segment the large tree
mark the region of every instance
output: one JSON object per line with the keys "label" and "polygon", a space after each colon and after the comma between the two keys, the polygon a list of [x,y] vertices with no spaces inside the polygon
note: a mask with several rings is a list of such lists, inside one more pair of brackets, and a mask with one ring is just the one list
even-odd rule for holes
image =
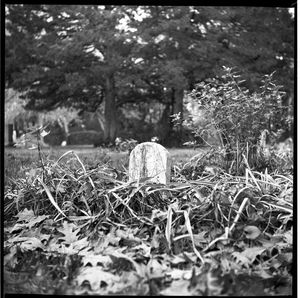
{"label": "large tree", "polygon": [[[134,40],[129,36],[131,32],[122,32],[118,27],[126,9],[122,7],[78,6],[56,6],[46,5],[35,7],[37,6],[7,6],[7,30],[6,41],[7,63],[6,67],[7,81],[13,87],[20,90],[27,90],[26,95],[30,100],[26,106],[30,109],[42,110],[55,108],[59,105],[85,109],[96,110],[104,98],[105,103],[104,114],[105,119],[104,130],[104,137],[106,142],[111,142],[115,140],[117,129],[116,96],[116,78],[118,74],[126,72],[126,66],[130,60],[130,52],[133,47]],[[19,67],[13,63],[17,55],[21,63]],[[31,29],[32,15],[35,19],[35,28]],[[31,16],[20,17],[23,10]],[[16,42],[21,35],[23,42]]]}
{"label": "large tree", "polygon": [[[143,8],[146,15],[138,28],[141,36],[144,40],[144,58],[149,61],[149,70],[156,70],[156,74],[161,78],[170,93],[170,113],[177,113],[182,112],[183,91],[193,89],[195,83],[207,78],[222,77],[222,65],[234,67],[241,72],[246,79],[245,85],[252,91],[259,88],[261,76],[277,71],[275,77],[279,84],[283,84],[285,91],[293,94],[294,23],[294,19],[287,8],[263,7],[221,7],[183,6],[148,6]],[[165,128],[166,135],[170,134]]]}

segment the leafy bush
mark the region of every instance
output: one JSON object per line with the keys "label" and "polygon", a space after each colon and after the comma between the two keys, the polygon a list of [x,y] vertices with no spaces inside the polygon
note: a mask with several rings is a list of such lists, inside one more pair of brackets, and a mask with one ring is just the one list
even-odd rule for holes
{"label": "leafy bush", "polygon": [[[281,86],[276,85],[273,81],[273,73],[269,75],[265,75],[262,81],[261,90],[252,93],[247,89],[241,86],[243,82],[239,75],[230,68],[224,66],[224,74],[221,79],[212,79],[207,82],[200,82],[196,87],[189,95],[192,100],[196,102],[205,113],[206,121],[206,125],[202,125],[194,128],[195,135],[205,139],[205,135],[212,134],[212,130],[217,130],[222,139],[224,145],[226,149],[225,157],[227,161],[235,161],[238,169],[238,162],[242,160],[242,154],[246,155],[251,167],[255,167],[262,164],[268,164],[269,156],[263,155],[268,142],[272,145],[279,139],[282,133],[281,127],[291,127],[293,122],[291,115],[287,112],[289,107],[282,104],[282,99],[285,93],[280,90]],[[189,124],[189,118],[185,122]]]}
{"label": "leafy bush", "polygon": [[225,74],[222,77],[222,81],[214,79],[207,83],[203,82],[197,85],[195,89],[189,95],[198,102],[207,114],[207,118],[211,118],[214,125],[222,135],[225,142],[234,145],[237,141],[245,143],[257,144],[260,136],[263,130],[267,129],[270,134],[277,134],[281,132],[278,124],[289,126],[291,119],[287,118],[288,107],[282,105],[282,98],[285,93],[280,90],[281,86],[275,85],[272,81],[273,73],[264,77],[262,81],[261,91],[252,93],[245,88],[241,87],[242,81],[239,75],[230,68],[224,67]]}

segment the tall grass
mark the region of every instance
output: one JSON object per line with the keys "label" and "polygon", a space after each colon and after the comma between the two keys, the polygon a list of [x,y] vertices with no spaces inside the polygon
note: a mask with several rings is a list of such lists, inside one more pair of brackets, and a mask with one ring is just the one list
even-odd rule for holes
{"label": "tall grass", "polygon": [[[167,186],[151,183],[146,181],[138,187],[131,183],[127,182],[126,168],[116,169],[107,162],[104,156],[102,161],[89,165],[82,161],[78,154],[73,151],[67,151],[58,158],[45,159],[43,168],[36,161],[23,167],[23,175],[16,179],[6,187],[4,209],[5,220],[9,220],[21,210],[26,208],[34,210],[36,215],[51,215],[56,221],[65,218],[72,221],[85,223],[91,227],[100,222],[107,225],[129,225],[141,227],[146,226],[152,234],[157,228],[166,233],[166,239],[170,247],[177,241],[183,241],[184,237],[175,233],[183,223],[188,230],[186,236],[191,238],[191,229],[197,234],[207,227],[223,232],[225,236],[235,231],[238,226],[255,222],[261,230],[267,233],[273,233],[292,223],[293,217],[293,175],[276,169],[272,173],[267,170],[262,172],[251,169],[245,155],[241,161],[244,169],[244,174],[232,175],[220,167],[212,166],[208,163],[211,152],[204,154],[195,161],[187,162],[173,166],[171,184]],[[215,243],[206,245],[212,247]]]}
{"label": "tall grass", "polygon": [[[203,257],[198,250],[199,246],[204,252],[221,242],[237,237],[240,232],[239,227],[255,225],[260,232],[273,234],[291,226],[293,221],[293,186],[292,151],[286,147],[268,148],[260,147],[251,158],[257,158],[257,165],[263,161],[275,168],[253,168],[254,162],[250,160],[249,147],[241,148],[237,142],[237,148],[228,165],[227,152],[220,150],[210,150],[197,155],[189,161],[173,165],[170,185],[156,184],[146,180],[138,185],[128,182],[127,167],[118,167],[109,160],[106,151],[99,150],[96,155],[92,155],[84,161],[74,150],[66,151],[58,157],[51,152],[47,154],[38,146],[38,152],[32,151],[30,158],[34,159],[33,163],[24,164],[22,151],[14,151],[20,154],[7,153],[7,166],[21,166],[19,177],[11,178],[5,189],[4,212],[5,221],[9,223],[16,214],[25,208],[34,210],[35,215],[51,215],[55,221],[67,219],[85,226],[93,234],[95,225],[124,226],[147,228],[152,238],[159,231],[164,232],[167,249],[172,250],[180,244],[182,250],[192,250],[203,263]],[[217,234],[212,233],[206,244],[195,244],[193,235],[212,228]],[[128,154],[123,154],[120,163],[128,163]],[[185,242],[186,237],[190,239],[192,246]],[[179,233],[184,225],[186,233]]]}

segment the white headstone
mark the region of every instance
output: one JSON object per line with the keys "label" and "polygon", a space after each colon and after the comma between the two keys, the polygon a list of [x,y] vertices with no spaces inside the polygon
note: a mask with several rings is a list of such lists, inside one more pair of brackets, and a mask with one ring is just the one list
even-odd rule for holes
{"label": "white headstone", "polygon": [[170,161],[169,153],[162,145],[152,142],[145,142],[136,146],[132,151],[130,155],[129,162],[129,182],[137,181],[137,183],[146,179],[144,178],[149,178],[148,182],[149,181],[164,184],[168,184],[170,181],[171,164]]}

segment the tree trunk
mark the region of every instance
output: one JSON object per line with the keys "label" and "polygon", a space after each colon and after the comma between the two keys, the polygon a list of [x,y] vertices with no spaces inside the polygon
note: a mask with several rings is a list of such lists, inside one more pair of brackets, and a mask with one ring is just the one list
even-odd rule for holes
{"label": "tree trunk", "polygon": [[180,88],[175,88],[173,89],[172,108],[172,114],[179,114],[179,121],[176,122],[175,130],[178,137],[179,137],[180,140],[182,136],[182,130],[183,112],[183,103],[184,91],[183,89],[179,87]]}
{"label": "tree trunk", "polygon": [[177,88],[175,89],[174,90],[174,94],[173,109],[173,113],[175,114],[180,113],[181,119],[182,119],[183,108],[183,104],[184,90],[181,88]]}
{"label": "tree trunk", "polygon": [[170,135],[171,131],[170,114],[170,106],[171,105],[167,104],[166,105],[157,126],[157,131],[156,133],[161,141],[163,142],[161,143],[165,143]]}
{"label": "tree trunk", "polygon": [[106,78],[105,93],[105,103],[104,116],[105,120],[104,129],[104,140],[105,144],[114,143],[116,137],[117,129],[117,120],[116,107],[114,79],[113,75],[111,75]]}

